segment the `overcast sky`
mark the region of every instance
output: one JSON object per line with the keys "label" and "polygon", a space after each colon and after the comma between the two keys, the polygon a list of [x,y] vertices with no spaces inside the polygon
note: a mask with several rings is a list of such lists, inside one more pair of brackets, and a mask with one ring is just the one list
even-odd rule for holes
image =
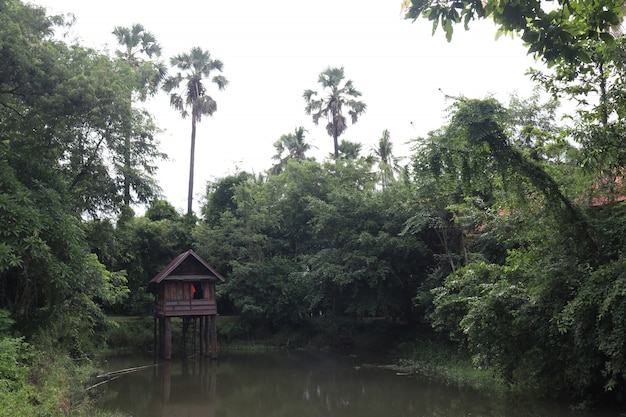
{"label": "overcast sky", "polygon": [[[332,140],[325,132],[325,122],[316,127],[304,111],[303,91],[308,88],[318,90],[317,75],[329,66],[344,67],[346,76],[361,93],[368,111],[339,138],[362,143],[365,155],[375,146],[384,129],[389,129],[396,156],[409,156],[409,139],[426,134],[444,123],[446,103],[444,94],[481,98],[491,93],[506,103],[510,94],[530,95],[533,85],[525,73],[528,68],[540,66],[527,53],[519,39],[502,38],[495,41],[495,26],[490,22],[475,22],[468,33],[458,26],[450,44],[440,30],[431,37],[432,26],[428,20],[404,21],[400,12],[401,0],[238,0],[177,1],[141,0],[34,0],[52,13],[73,13],[76,19],[72,35],[88,46],[112,52],[118,47],[112,32],[114,27],[140,23],[155,35],[162,46],[164,61],[169,64],[169,57],[199,46],[224,63],[224,74],[231,82],[225,91],[219,91],[209,82],[209,94],[217,101],[218,111],[210,118],[204,118],[198,127],[196,152],[195,207],[196,214],[207,182],[241,170],[260,172],[270,168],[275,151],[273,144],[281,135],[292,132],[296,126],[305,126],[311,144],[317,148],[311,155],[321,159],[333,151]],[[186,207],[191,122],[169,107],[168,96],[161,94],[145,104],[163,131],[159,136],[162,149],[171,159],[162,163],[157,177],[166,199],[181,211]]]}

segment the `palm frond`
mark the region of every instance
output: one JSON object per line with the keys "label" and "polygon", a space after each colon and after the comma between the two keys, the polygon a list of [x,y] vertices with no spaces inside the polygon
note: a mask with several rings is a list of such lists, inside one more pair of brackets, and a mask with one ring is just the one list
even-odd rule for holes
{"label": "palm frond", "polygon": [[[318,94],[317,93],[317,92],[310,89],[308,89],[304,91],[303,96],[303,97],[307,103],[308,102],[312,101],[312,97]],[[309,114],[308,112],[307,114]]]}
{"label": "palm frond", "polygon": [[222,75],[218,75],[213,77],[212,82],[215,83],[220,91],[225,89],[225,88],[229,83],[229,81]]}
{"label": "palm frond", "polygon": [[202,116],[205,115],[212,116],[217,109],[217,103],[209,96],[206,95],[199,98],[195,103],[192,108],[193,117],[197,122],[201,121]]}

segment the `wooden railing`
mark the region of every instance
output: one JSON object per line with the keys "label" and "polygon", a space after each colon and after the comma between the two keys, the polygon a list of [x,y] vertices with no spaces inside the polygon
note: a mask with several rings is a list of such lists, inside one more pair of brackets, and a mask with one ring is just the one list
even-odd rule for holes
{"label": "wooden railing", "polygon": [[159,316],[178,316],[201,315],[210,315],[217,314],[217,305],[215,300],[203,299],[189,299],[191,300],[171,301],[167,301],[160,303],[159,310]]}

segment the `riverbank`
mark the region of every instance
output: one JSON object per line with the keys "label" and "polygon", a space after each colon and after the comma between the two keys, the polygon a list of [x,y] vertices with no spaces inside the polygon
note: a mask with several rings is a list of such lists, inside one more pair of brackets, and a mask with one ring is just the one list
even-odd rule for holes
{"label": "riverbank", "polygon": [[25,343],[22,338],[6,337],[0,340],[0,417],[27,417],[40,416],[55,417],[59,416],[88,417],[121,417],[117,414],[98,410],[95,407],[95,399],[86,389],[97,372],[96,366],[88,359],[77,360],[52,347],[42,348]]}

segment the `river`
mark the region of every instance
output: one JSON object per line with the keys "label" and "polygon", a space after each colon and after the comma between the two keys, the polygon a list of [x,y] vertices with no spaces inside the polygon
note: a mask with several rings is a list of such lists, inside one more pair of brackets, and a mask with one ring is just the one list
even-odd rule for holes
{"label": "river", "polygon": [[[326,352],[223,352],[217,362],[197,358],[177,359],[120,376],[98,387],[102,392],[101,409],[116,410],[133,417],[331,417],[466,417],[473,416],[508,417],[615,417],[620,415],[614,412],[575,412],[562,405],[543,402],[521,402],[488,396],[471,390],[439,384],[427,379],[398,374],[388,369],[364,365],[374,363],[371,359]],[[134,356],[108,358],[105,366],[110,371],[151,364],[151,359]]]}

